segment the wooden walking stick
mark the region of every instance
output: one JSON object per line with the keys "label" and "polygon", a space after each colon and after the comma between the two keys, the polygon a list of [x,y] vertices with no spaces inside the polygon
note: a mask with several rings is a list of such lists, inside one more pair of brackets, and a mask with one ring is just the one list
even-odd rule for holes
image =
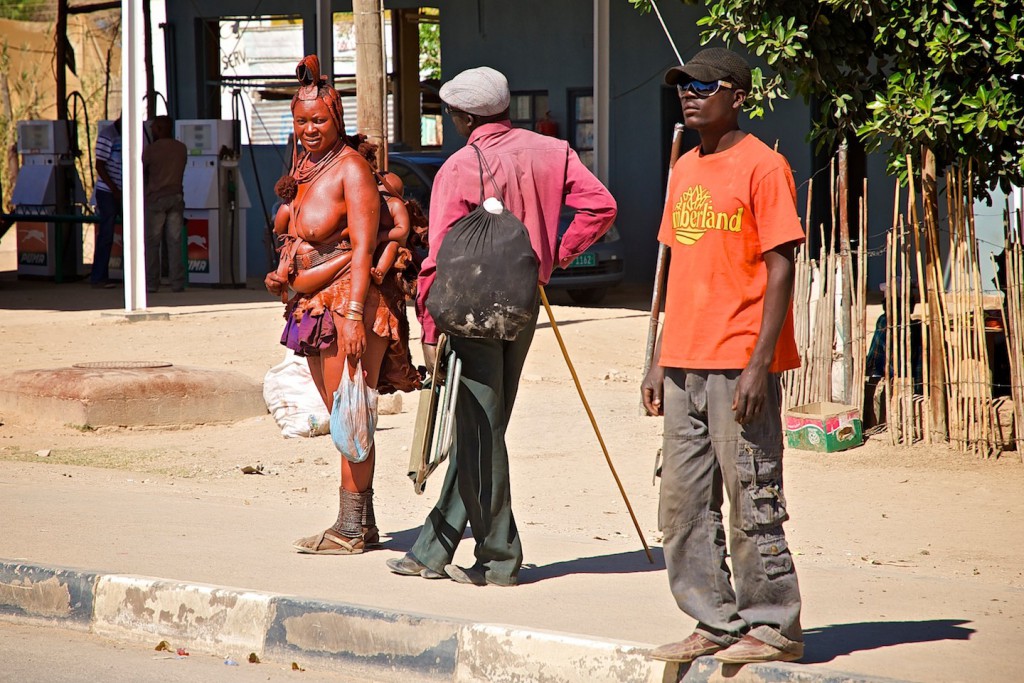
{"label": "wooden walking stick", "polygon": [[592,425],[612,475],[617,485],[635,528],[643,545],[647,558],[652,565],[654,560],[626,493],[613,464],[593,413],[586,398],[577,374],[569,356],[550,306],[543,285],[538,285],[539,294],[564,358],[566,362],[584,407]]}
{"label": "wooden walking stick", "polygon": [[[663,244],[659,244],[656,266],[654,287],[652,298],[650,318],[643,373],[645,377],[654,362],[654,356],[657,340],[662,301],[664,295],[668,247]],[[673,136],[665,195],[665,201],[668,201],[671,184],[671,178],[672,170],[681,153],[684,126],[680,123],[676,123],[673,130]],[[641,415],[647,415],[646,411],[641,407]]]}

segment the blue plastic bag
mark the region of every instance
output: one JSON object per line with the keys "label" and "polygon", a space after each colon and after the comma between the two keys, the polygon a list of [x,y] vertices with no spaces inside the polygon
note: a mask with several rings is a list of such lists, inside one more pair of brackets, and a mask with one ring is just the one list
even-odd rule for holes
{"label": "blue plastic bag", "polygon": [[366,385],[360,362],[352,373],[346,368],[342,373],[342,378],[338,389],[335,393],[330,418],[330,430],[333,442],[343,457],[354,463],[360,463],[366,460],[372,449],[377,417],[378,392]]}

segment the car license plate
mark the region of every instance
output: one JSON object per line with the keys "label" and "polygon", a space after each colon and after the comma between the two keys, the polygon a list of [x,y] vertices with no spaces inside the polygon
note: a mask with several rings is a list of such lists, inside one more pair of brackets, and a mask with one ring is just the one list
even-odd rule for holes
{"label": "car license plate", "polygon": [[592,267],[597,265],[597,259],[596,254],[590,253],[583,253],[577,257],[570,265],[569,268],[582,267]]}

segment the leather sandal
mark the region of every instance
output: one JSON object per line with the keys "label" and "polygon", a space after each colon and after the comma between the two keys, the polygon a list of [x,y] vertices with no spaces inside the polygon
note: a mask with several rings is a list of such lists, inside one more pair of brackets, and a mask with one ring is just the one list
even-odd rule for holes
{"label": "leather sandal", "polygon": [[343,537],[333,529],[327,529],[318,535],[302,538],[293,543],[293,547],[300,553],[322,555],[350,555],[364,553],[365,545],[363,538],[350,539]]}

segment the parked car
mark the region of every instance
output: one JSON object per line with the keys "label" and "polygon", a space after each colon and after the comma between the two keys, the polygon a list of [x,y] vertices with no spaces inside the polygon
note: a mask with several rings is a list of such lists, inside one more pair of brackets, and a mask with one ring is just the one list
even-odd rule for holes
{"label": "parked car", "polygon": [[451,153],[438,151],[411,151],[409,152],[391,152],[388,157],[388,170],[399,176],[403,183],[406,198],[418,200],[425,212],[429,210],[430,193],[434,178],[441,166]]}
{"label": "parked car", "polygon": [[[604,299],[609,289],[622,281],[624,276],[623,247],[618,229],[614,225],[601,239],[573,261],[566,269],[556,268],[546,288],[565,290],[573,302],[582,305],[596,305]],[[438,170],[451,153],[436,151],[421,151],[417,152],[393,152],[389,154],[389,170],[399,175],[404,184],[406,197],[417,199],[425,211],[429,210],[430,194],[434,178]],[[573,218],[576,210],[563,206],[560,216],[558,231],[560,240]]]}
{"label": "parked car", "polygon": [[[623,246],[619,230],[613,225],[598,241],[579,256],[566,269],[556,268],[552,274],[546,289],[564,289],[574,303],[581,305],[597,305],[606,297],[608,289],[622,282],[624,275]],[[575,214],[575,209],[563,206],[559,223],[559,239],[564,234]]]}

